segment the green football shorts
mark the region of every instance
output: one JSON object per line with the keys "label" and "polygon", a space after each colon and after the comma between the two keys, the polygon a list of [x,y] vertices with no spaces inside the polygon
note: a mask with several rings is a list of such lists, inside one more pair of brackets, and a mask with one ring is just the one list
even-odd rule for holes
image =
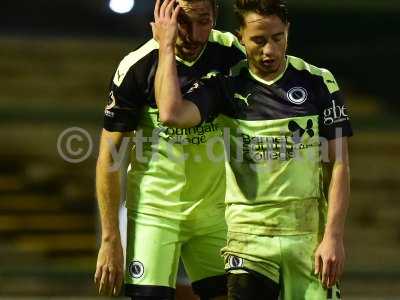
{"label": "green football shorts", "polygon": [[319,242],[318,234],[311,234],[284,236],[264,236],[230,232],[228,235],[228,242],[226,247],[222,251],[225,261],[225,268],[228,272],[237,273],[247,272],[245,270],[254,271],[271,279],[282,286],[280,300],[329,300],[340,299],[340,291],[338,285],[331,289],[325,289],[314,272],[314,254]]}
{"label": "green football shorts", "polygon": [[200,219],[188,220],[174,220],[135,212],[128,210],[126,267],[125,282],[128,285],[175,287],[179,263],[181,257],[187,273],[191,281],[194,282],[211,277],[224,275],[224,262],[219,252],[226,244],[226,223],[223,215]]}

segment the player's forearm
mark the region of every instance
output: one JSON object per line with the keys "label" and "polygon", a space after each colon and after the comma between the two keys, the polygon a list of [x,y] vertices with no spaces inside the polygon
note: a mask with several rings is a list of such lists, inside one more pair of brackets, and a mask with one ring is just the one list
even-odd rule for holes
{"label": "player's forearm", "polygon": [[102,236],[102,240],[117,240],[120,238],[119,231],[119,220],[120,192],[120,168],[122,162],[118,161],[118,158],[112,155],[118,151],[121,151],[120,147],[124,137],[130,136],[130,133],[114,132],[110,132],[104,129],[101,136],[100,149],[96,167],[96,192],[101,222]]}
{"label": "player's forearm", "polygon": [[335,162],[333,166],[332,172],[332,176],[329,190],[328,199],[328,211],[327,222],[324,236],[343,239],[344,233],[345,221],[349,204],[350,185],[349,182],[349,165],[347,161],[343,161],[339,162]]}
{"label": "player's forearm", "polygon": [[156,74],[155,83],[156,100],[159,110],[160,118],[161,122],[167,125],[170,123],[175,123],[174,121],[177,117],[178,112],[183,102],[178,76],[176,64],[174,47],[170,45],[160,45],[159,54],[159,62]]}
{"label": "player's forearm", "polygon": [[112,165],[112,161],[108,158],[103,159],[99,159],[96,170],[96,190],[99,209],[101,222],[102,238],[103,241],[114,241],[120,239],[119,230],[119,217],[120,187],[119,171],[111,171]]}

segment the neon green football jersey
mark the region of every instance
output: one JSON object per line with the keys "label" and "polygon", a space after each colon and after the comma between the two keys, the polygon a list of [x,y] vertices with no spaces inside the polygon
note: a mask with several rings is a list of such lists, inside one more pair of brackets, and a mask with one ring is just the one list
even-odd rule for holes
{"label": "neon green football jersey", "polygon": [[229,159],[227,166],[227,176],[226,217],[229,231],[263,235],[293,235],[319,231],[327,208],[323,190],[321,161],[326,151],[329,140],[352,135],[348,112],[335,79],[328,70],[317,68],[296,57],[288,56],[285,72],[272,82],[266,82],[251,72],[246,66],[238,69],[238,75],[232,77],[220,76],[199,81],[184,97],[197,105],[204,121],[209,121],[221,114],[218,121],[220,127],[228,129],[230,142],[227,146],[227,155]]}
{"label": "neon green football jersey", "polygon": [[[209,142],[222,134],[215,122],[209,122],[193,128],[185,129],[170,128],[160,125],[154,94],[154,81],[158,60],[158,45],[155,40],[151,40],[124,58],[118,68],[111,83],[109,104],[105,109],[104,128],[110,131],[135,131],[136,146],[132,152],[127,184],[127,208],[133,211],[180,220],[191,218],[206,218],[223,214],[225,191],[225,175],[223,145],[215,142],[213,147]],[[229,74],[230,68],[245,57],[243,50],[238,41],[232,34],[213,30],[206,45],[201,54],[195,61],[188,62],[177,57],[177,65],[179,78],[182,89],[187,91],[194,81],[210,73]],[[219,160],[211,160],[208,151],[212,152]]]}

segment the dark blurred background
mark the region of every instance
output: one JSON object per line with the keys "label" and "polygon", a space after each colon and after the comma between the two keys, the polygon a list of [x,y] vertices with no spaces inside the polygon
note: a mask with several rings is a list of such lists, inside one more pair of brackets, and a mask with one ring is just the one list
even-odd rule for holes
{"label": "dark blurred background", "polygon": [[[8,299],[14,296],[94,296],[96,292],[92,280],[96,260],[98,227],[94,183],[95,164],[104,107],[107,101],[108,85],[114,71],[121,58],[151,37],[149,23],[152,19],[154,0],[29,0],[1,1],[0,16],[0,130],[1,135],[0,160],[0,295]],[[351,141],[352,195],[346,230],[347,264],[342,286],[345,299],[400,299],[400,171],[400,136],[398,123],[400,107],[398,75],[400,64],[400,0],[299,1],[289,0],[291,19],[290,47],[289,54],[298,56],[315,65],[328,68],[336,75],[349,103],[355,135]],[[64,156],[68,149],[58,143],[62,134],[71,127],[78,127],[89,133],[89,140],[74,139],[68,157]],[[236,26],[232,11],[232,1],[220,1],[219,30],[234,30]],[[125,2],[135,5],[129,12],[121,14],[111,11],[110,1],[115,9]]]}

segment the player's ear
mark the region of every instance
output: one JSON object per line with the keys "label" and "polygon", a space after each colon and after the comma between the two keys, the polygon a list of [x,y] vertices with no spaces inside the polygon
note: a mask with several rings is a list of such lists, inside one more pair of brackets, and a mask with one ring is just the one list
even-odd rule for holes
{"label": "player's ear", "polygon": [[240,43],[240,44],[244,46],[243,38],[242,29],[238,29],[240,30],[236,30],[235,35],[236,33],[236,36],[238,39]]}

